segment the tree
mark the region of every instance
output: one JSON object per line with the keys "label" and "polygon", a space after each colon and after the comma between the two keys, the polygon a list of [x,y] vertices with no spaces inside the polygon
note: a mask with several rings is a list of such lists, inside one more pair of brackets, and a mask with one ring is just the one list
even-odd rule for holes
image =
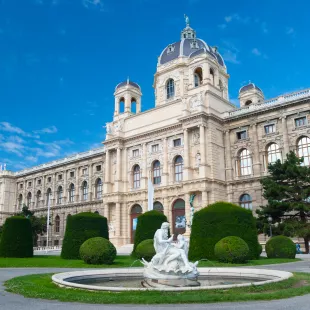
{"label": "tree", "polygon": [[23,211],[17,215],[19,215],[25,217],[29,219],[31,223],[32,229],[33,247],[37,246],[38,236],[38,235],[42,235],[47,232],[46,226],[47,218],[46,216],[42,216],[38,217],[34,215],[34,212],[30,211],[28,207],[24,204],[22,210]]}
{"label": "tree", "polygon": [[268,169],[269,175],[261,180],[263,188],[263,196],[268,202],[266,206],[262,206],[257,210],[259,225],[259,232],[266,232],[268,227],[267,220],[270,215],[273,219],[273,223],[277,223],[274,230],[274,234],[282,234],[291,237],[299,237],[304,239],[306,253],[309,253],[310,227],[309,218],[310,220],[310,168],[304,165],[304,159],[297,157],[295,153],[291,151],[287,156],[286,160],[282,163],[279,159],[274,163],[268,165]]}

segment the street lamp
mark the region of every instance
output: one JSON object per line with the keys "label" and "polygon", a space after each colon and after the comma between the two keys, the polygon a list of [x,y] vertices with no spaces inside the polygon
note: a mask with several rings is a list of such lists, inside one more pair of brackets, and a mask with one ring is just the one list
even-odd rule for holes
{"label": "street lamp", "polygon": [[269,216],[267,220],[268,220],[270,233],[270,237],[272,237],[272,228],[271,223],[272,225],[272,220],[273,220],[271,216]]}

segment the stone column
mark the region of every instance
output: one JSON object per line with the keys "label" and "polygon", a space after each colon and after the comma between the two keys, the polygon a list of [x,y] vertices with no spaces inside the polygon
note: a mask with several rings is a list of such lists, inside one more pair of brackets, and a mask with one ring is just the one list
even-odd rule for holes
{"label": "stone column", "polygon": [[127,112],[131,112],[131,98],[130,94],[126,94],[125,99],[125,113]]}
{"label": "stone column", "polygon": [[119,98],[115,97],[115,107],[114,114],[116,117],[119,113]]}
{"label": "stone column", "polygon": [[141,98],[139,99],[137,99],[136,104],[136,113],[140,113],[141,111]]}
{"label": "stone column", "polygon": [[189,179],[190,161],[189,158],[189,145],[188,130],[186,127],[183,132],[184,146],[184,161],[183,176],[183,180],[185,180],[185,181]]}
{"label": "stone column", "polygon": [[163,141],[163,168],[162,181],[162,185],[164,185],[164,186],[168,185],[168,151],[167,142],[167,138],[164,138]]}
{"label": "stone column", "polygon": [[104,193],[109,193],[110,185],[110,171],[111,167],[110,162],[110,151],[108,150],[106,150],[105,167],[105,176],[104,189]]}
{"label": "stone column", "polygon": [[147,187],[148,172],[147,169],[147,145],[145,142],[143,145],[143,164],[142,171],[141,184],[141,188],[146,189]]}
{"label": "stone column", "polygon": [[283,116],[282,119],[282,126],[283,142],[283,153],[284,151],[283,157],[283,161],[286,157],[286,154],[289,153],[289,140],[288,136],[287,123],[286,116]]}
{"label": "stone column", "polygon": [[232,167],[231,150],[230,132],[228,129],[226,132],[225,130],[225,138],[226,142],[225,149],[226,167],[226,179],[227,181],[231,181],[232,179]]}
{"label": "stone column", "polygon": [[255,176],[260,176],[261,174],[261,165],[259,157],[258,136],[257,138],[257,124],[252,124],[252,132],[254,148],[254,153],[252,157],[253,164],[252,162],[253,170],[254,177]]}
{"label": "stone column", "polygon": [[203,81],[204,84],[208,82],[210,82],[210,68],[208,63],[206,62],[204,62],[203,67],[203,79],[204,83]]}
{"label": "stone column", "polygon": [[207,161],[206,154],[206,138],[205,127],[204,125],[200,125],[199,130],[200,128],[200,150],[201,160],[199,170],[199,174],[200,178],[205,178],[206,176],[206,165]]}
{"label": "stone column", "polygon": [[[205,190],[203,190],[202,193],[202,208],[206,207],[209,203],[208,198],[208,192]],[[195,211],[197,211],[196,209]]]}
{"label": "stone column", "polygon": [[125,193],[128,189],[128,152],[127,148],[124,148],[123,155],[123,162],[124,166],[123,171],[123,175],[122,179],[123,183],[123,190]]}
{"label": "stone column", "polygon": [[93,170],[93,166],[94,165],[90,164],[88,170],[88,178],[89,190],[88,201],[92,201],[93,197],[93,187],[92,180]]}
{"label": "stone column", "polygon": [[122,169],[122,155],[121,148],[117,148],[117,153],[116,158],[117,162],[116,179],[116,192],[119,192],[120,190],[121,175]]}
{"label": "stone column", "polygon": [[121,203],[117,202],[116,205],[116,237],[120,237],[121,235]]}
{"label": "stone column", "polygon": [[64,179],[63,194],[63,204],[67,203],[68,201],[67,196],[68,198],[67,193],[67,170],[65,170],[64,173]]}

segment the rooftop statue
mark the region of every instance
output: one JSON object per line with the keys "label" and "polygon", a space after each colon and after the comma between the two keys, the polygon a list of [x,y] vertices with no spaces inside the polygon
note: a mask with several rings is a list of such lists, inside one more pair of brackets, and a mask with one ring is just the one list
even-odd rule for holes
{"label": "rooftop statue", "polygon": [[186,24],[186,27],[189,27],[190,26],[190,22],[189,18],[185,13],[184,16]]}

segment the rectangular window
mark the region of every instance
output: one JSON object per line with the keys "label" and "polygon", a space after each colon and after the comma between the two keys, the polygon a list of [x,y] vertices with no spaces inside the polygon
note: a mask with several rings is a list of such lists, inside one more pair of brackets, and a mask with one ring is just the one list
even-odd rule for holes
{"label": "rectangular window", "polygon": [[41,185],[41,180],[40,178],[37,182],[38,185]]}
{"label": "rectangular window", "polygon": [[59,246],[59,240],[54,240],[54,246]]}
{"label": "rectangular window", "polygon": [[133,150],[133,157],[138,157],[139,155],[139,149],[135,149],[137,150]]}
{"label": "rectangular window", "polygon": [[23,184],[20,184],[20,189],[24,188],[23,187]]}
{"label": "rectangular window", "polygon": [[48,182],[51,182],[52,178],[51,180],[51,177],[48,177]]}
{"label": "rectangular window", "polygon": [[31,187],[32,183],[30,182],[28,182],[28,186]]}
{"label": "rectangular window", "polygon": [[301,127],[307,125],[307,120],[305,115],[304,117],[296,118],[295,121],[295,126],[296,128]]}
{"label": "rectangular window", "polygon": [[99,172],[101,171],[101,165],[97,165],[96,167],[96,171]]}
{"label": "rectangular window", "polygon": [[159,150],[159,146],[157,143],[156,145],[152,145],[152,152],[158,152]]}
{"label": "rectangular window", "polygon": [[275,131],[275,124],[270,124],[272,125],[268,125],[264,126],[265,135],[266,134],[274,133]]}
{"label": "rectangular window", "polygon": [[62,175],[60,175],[62,174],[58,175],[58,180],[62,180]]}
{"label": "rectangular window", "polygon": [[247,138],[247,131],[245,130],[243,131],[237,132],[237,138],[238,140],[242,140]]}
{"label": "rectangular window", "polygon": [[84,175],[87,174],[87,168],[84,168],[82,171],[83,176]]}
{"label": "rectangular window", "polygon": [[70,173],[70,177],[74,177],[74,172],[72,170]]}
{"label": "rectangular window", "polygon": [[173,141],[174,148],[175,147],[181,146],[181,139],[179,138],[174,140]]}

